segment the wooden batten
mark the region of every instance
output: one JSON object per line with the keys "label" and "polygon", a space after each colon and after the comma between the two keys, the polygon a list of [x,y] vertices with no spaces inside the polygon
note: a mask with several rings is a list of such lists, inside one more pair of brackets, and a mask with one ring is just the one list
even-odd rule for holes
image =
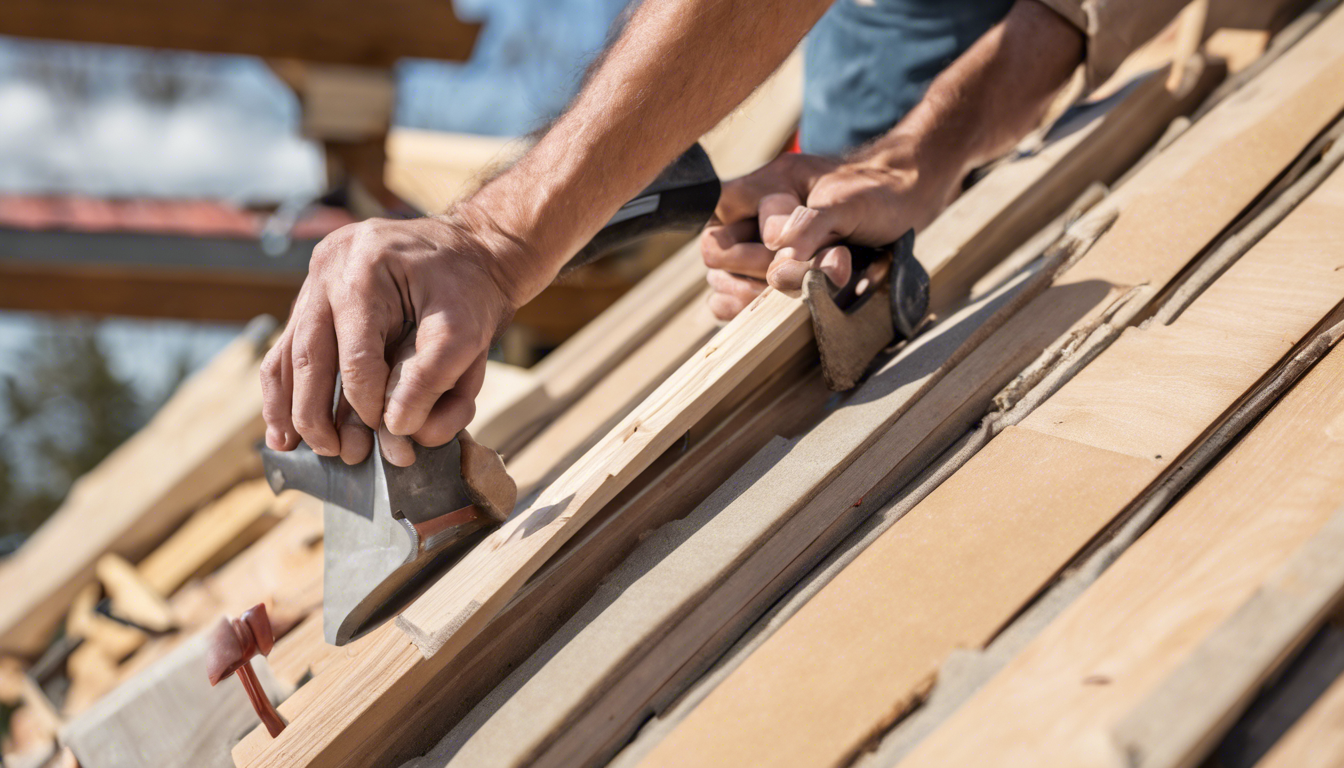
{"label": "wooden batten", "polygon": [[524,497],[546,484],[578,458],[703,345],[718,328],[718,323],[709,310],[705,294],[700,294],[603,379],[550,424],[508,461],[508,471],[518,484],[520,498]]}
{"label": "wooden batten", "polygon": [[[907,767],[956,764],[962,757],[993,755],[1004,763],[1028,758],[1036,765],[1195,765],[1226,722],[1227,707],[1248,699],[1273,663],[1320,619],[1339,591],[1337,543],[1322,557],[1322,546],[1339,538],[1340,524],[1330,522],[1344,492],[1344,443],[1332,435],[1344,418],[1344,353],[1338,349],[1325,358],[1264,420],[1087,591],[996,677],[899,765]],[[1189,708],[1167,709],[1192,666],[1222,658],[1232,661],[1240,648],[1251,653],[1220,671],[1206,667]],[[1160,713],[1166,718],[1159,730],[1144,725]],[[1003,716],[1005,702],[1012,700],[1012,718]],[[1243,623],[1258,612],[1253,626]]]}
{"label": "wooden batten", "polygon": [[94,579],[94,562],[111,551],[133,561],[145,555],[194,509],[247,476],[258,476],[261,464],[252,446],[263,435],[259,366],[270,326],[254,326],[186,382],[146,427],[75,484],[63,505],[13,556],[0,563],[0,592],[8,596],[0,605],[0,650],[32,656],[43,648],[77,591]]}

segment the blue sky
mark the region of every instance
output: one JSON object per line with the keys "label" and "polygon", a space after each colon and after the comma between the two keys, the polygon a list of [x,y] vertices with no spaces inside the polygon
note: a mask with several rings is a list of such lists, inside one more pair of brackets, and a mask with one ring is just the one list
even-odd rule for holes
{"label": "blue sky", "polygon": [[[296,101],[260,61],[239,57],[154,53],[122,48],[35,43],[0,37],[0,192],[79,193],[113,196],[213,197],[251,203],[307,199],[320,192],[323,172],[318,149],[298,136]],[[459,17],[486,22],[473,60],[463,65],[411,60],[400,65],[397,123],[413,127],[508,136],[533,131],[562,109],[626,0],[455,0]],[[200,365],[239,330],[234,326],[109,319],[98,330],[118,372],[133,381],[146,400],[158,399],[182,354]],[[184,75],[186,96],[167,105],[155,104],[135,88],[138,72],[165,64]],[[14,351],[31,342],[38,317],[0,311],[0,376],[13,373]]]}

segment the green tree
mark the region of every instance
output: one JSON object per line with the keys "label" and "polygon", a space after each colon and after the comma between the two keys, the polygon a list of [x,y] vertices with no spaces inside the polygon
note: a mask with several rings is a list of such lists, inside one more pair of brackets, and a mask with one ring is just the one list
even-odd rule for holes
{"label": "green tree", "polygon": [[61,321],[44,326],[35,342],[21,353],[17,368],[20,373],[5,378],[0,404],[10,417],[0,448],[0,536],[31,532],[56,509],[76,478],[90,470],[145,423],[149,410],[138,402],[132,385],[115,375],[97,337],[95,324],[89,321]]}

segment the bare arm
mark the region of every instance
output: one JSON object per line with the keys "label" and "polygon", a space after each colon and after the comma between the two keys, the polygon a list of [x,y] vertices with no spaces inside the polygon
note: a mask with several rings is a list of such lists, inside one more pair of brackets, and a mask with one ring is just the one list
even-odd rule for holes
{"label": "bare arm", "polygon": [[1005,20],[988,32],[934,81],[921,103],[886,135],[842,161],[810,156],[788,156],[726,187],[717,212],[722,225],[708,229],[701,243],[714,290],[712,306],[720,318],[734,315],[769,282],[779,288],[797,289],[814,256],[837,283],[848,279],[848,251],[832,244],[844,240],[873,246],[893,242],[909,228],[922,229],[948,204],[969,170],[1004,153],[1035,126],[1053,98],[1083,58],[1083,36],[1071,23],[1036,0],[1018,0]]}
{"label": "bare arm", "polygon": [[[728,112],[779,65],[830,4],[828,0],[644,0],[572,105],[524,159],[448,214],[401,222],[373,220],[339,229],[319,245],[285,331],[263,365],[262,380],[268,445],[279,450],[293,449],[302,438],[317,453],[356,462],[368,454],[372,439],[365,425],[378,427],[385,457],[404,466],[414,460],[408,436],[425,445],[444,444],[471,421],[491,339],[515,310],[542,290],[589,237],[681,151]],[[331,412],[337,372],[341,373],[342,397],[334,420]]]}
{"label": "bare arm", "polygon": [[574,103],[526,157],[476,195],[469,205],[538,252],[519,266],[527,272],[509,275],[516,305],[524,303],[549,284],[562,265],[629,199],[697,138],[711,128],[780,65],[831,3],[827,0],[661,0],[646,0],[605,56]]}

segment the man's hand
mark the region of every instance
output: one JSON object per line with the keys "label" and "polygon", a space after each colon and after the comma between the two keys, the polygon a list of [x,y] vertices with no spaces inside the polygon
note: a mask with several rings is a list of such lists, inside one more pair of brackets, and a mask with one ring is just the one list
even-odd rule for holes
{"label": "man's hand", "polygon": [[[506,263],[527,263],[528,256],[514,253],[519,244],[492,231],[484,218],[461,209],[456,214],[405,221],[374,219],[344,227],[328,236],[314,250],[309,272],[285,330],[266,358],[261,372],[268,446],[289,451],[302,439],[317,453],[355,463],[366,457],[372,445],[368,424],[380,428],[385,457],[394,464],[408,466],[415,459],[405,435],[428,447],[447,443],[472,419],[485,368],[485,354],[495,334],[518,306],[508,290],[510,275]],[[341,382],[341,405],[333,419],[337,371]]]}
{"label": "man's hand", "polygon": [[908,153],[891,149],[847,163],[811,155],[784,155],[752,174],[725,184],[713,224],[702,234],[701,247],[711,289],[710,308],[721,321],[734,317],[768,285],[784,290],[798,290],[813,261],[838,286],[850,280],[850,252],[838,242],[881,247],[897,240],[912,227],[922,228],[944,207],[956,184],[957,175],[919,167]]}
{"label": "man's hand", "polygon": [[871,246],[889,245],[910,229],[921,230],[953,199],[966,172],[1006,152],[1035,126],[1060,87],[1065,84],[1083,55],[1083,33],[1037,0],[1018,0],[1004,19],[935,79],[922,101],[888,133],[843,162],[810,156],[784,156],[753,174],[726,185],[715,217],[719,220],[702,237],[702,254],[710,270],[711,308],[721,320],[734,316],[768,284],[780,289],[797,290],[813,259],[839,285],[849,279],[849,250],[834,245],[842,241]]}

